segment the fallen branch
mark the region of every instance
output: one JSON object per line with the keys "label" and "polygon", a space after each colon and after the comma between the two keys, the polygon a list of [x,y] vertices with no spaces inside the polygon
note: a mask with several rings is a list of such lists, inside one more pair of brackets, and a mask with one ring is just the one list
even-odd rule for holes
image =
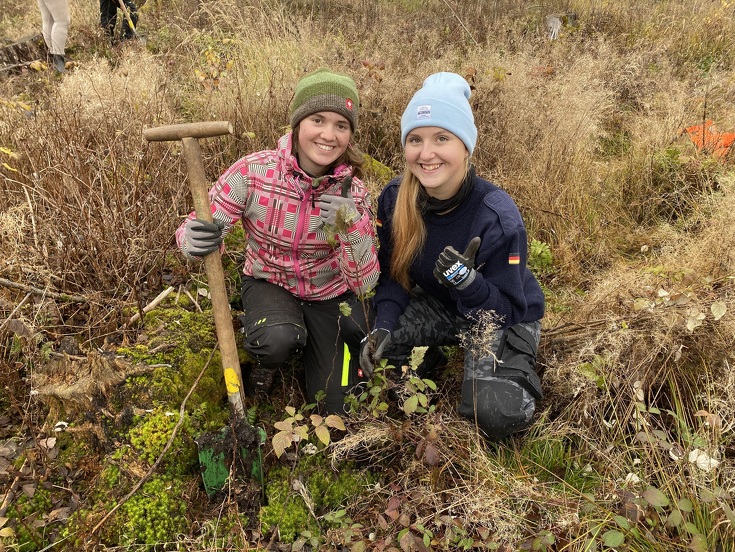
{"label": "fallen branch", "polygon": [[83,296],[55,292],[37,288],[24,284],[8,280],[4,278],[0,278],[0,285],[10,288],[17,289],[35,294],[41,296],[47,296],[57,300],[72,302],[79,302],[86,303],[90,301],[89,299]]}
{"label": "fallen branch", "polygon": [[[173,291],[174,287],[169,287],[159,294],[153,301],[143,308],[142,312],[143,315],[149,312],[155,308]],[[141,313],[139,312],[130,318],[126,325],[126,326],[130,326],[141,318]]]}
{"label": "fallen branch", "polygon": [[179,419],[172,431],[170,438],[159,456],[155,462],[148,471],[137,483],[125,497],[113,507],[91,531],[91,536],[111,517],[113,513],[131,498],[142,486],[150,477],[159,466],[164,456],[171,447],[179,429],[183,422],[186,402],[192,394],[213,358],[217,347],[214,347],[208,359],[181,404],[179,412]]}

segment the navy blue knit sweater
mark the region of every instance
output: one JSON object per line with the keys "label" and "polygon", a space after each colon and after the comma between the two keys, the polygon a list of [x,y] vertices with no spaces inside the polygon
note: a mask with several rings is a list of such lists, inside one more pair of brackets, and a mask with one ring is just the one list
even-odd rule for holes
{"label": "navy blue knit sweater", "polygon": [[[475,176],[472,189],[460,205],[447,214],[426,213],[423,217],[427,228],[427,237],[424,249],[410,267],[410,277],[413,283],[441,301],[452,312],[471,318],[480,311],[493,311],[499,318],[498,323],[504,328],[523,322],[531,322],[542,319],[544,312],[544,295],[537,280],[527,267],[527,236],[524,222],[514,202],[507,193],[486,180]],[[400,178],[395,178],[385,188],[378,199],[378,237],[380,241],[379,258],[381,273],[374,300],[377,311],[375,327],[394,331],[399,317],[409,304],[410,296],[390,275],[390,261],[393,244],[391,238],[391,220],[399,187]],[[436,261],[446,245],[451,245],[460,253],[465,251],[470,240],[477,235],[482,239],[475,261],[477,276],[469,286],[459,292],[437,282],[433,272]]]}

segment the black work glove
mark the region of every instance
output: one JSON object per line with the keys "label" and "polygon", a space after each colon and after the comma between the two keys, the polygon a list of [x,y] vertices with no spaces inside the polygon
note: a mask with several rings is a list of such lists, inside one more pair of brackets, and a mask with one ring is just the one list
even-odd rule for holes
{"label": "black work glove", "polygon": [[461,290],[470,285],[477,275],[474,269],[475,257],[481,242],[481,237],[475,237],[470,242],[466,250],[463,254],[458,253],[452,246],[447,246],[438,258],[433,272],[438,281],[446,286]]}
{"label": "black work glove", "polygon": [[360,366],[366,379],[372,376],[374,366],[378,364],[382,358],[384,351],[391,341],[391,332],[387,330],[378,328],[374,330],[360,342]]}
{"label": "black work glove", "polygon": [[224,225],[221,221],[209,222],[199,219],[188,219],[185,224],[184,231],[184,251],[191,256],[201,257],[218,250],[223,241],[222,232]]}

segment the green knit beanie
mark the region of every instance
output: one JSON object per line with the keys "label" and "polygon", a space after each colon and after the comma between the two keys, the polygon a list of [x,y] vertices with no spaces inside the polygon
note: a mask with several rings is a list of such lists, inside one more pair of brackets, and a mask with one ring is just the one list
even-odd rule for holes
{"label": "green knit beanie", "polygon": [[341,114],[349,120],[353,133],[357,127],[359,100],[357,89],[354,80],[348,76],[332,72],[324,68],[320,68],[300,79],[296,86],[290,109],[290,123],[293,130],[303,118],[321,111],[328,111]]}

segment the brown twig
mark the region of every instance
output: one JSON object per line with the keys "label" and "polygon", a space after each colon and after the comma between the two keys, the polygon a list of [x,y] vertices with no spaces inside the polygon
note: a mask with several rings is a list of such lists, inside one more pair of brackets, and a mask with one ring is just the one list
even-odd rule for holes
{"label": "brown twig", "polygon": [[32,293],[36,295],[47,296],[57,300],[72,302],[79,302],[86,303],[90,301],[89,299],[83,296],[56,292],[37,288],[24,284],[5,279],[6,278],[0,278],[0,285],[7,287]]}
{"label": "brown twig", "polygon": [[28,459],[26,459],[20,469],[18,473],[5,496],[3,500],[2,505],[0,505],[0,517],[4,517],[7,510],[10,505],[11,504],[20,485],[20,480],[24,469],[28,463]]}
{"label": "brown twig", "polygon": [[191,300],[198,312],[203,312],[200,306],[196,300],[187,289],[184,289],[184,292],[190,300]]}
{"label": "brown twig", "polygon": [[5,320],[0,326],[0,331],[2,331],[9,322],[26,301],[31,297],[32,293],[27,293],[26,295]]}
{"label": "brown twig", "polygon": [[136,484],[126,496],[108,512],[96,526],[92,530],[90,534],[94,534],[112,515],[115,511],[130,499],[142,486],[151,476],[161,463],[164,456],[171,446],[184,419],[184,411],[186,403],[201,379],[214,356],[217,346],[215,346],[206,362],[181,404],[179,412],[179,420],[173,429],[170,437],[167,443],[155,462],[148,471]]}

